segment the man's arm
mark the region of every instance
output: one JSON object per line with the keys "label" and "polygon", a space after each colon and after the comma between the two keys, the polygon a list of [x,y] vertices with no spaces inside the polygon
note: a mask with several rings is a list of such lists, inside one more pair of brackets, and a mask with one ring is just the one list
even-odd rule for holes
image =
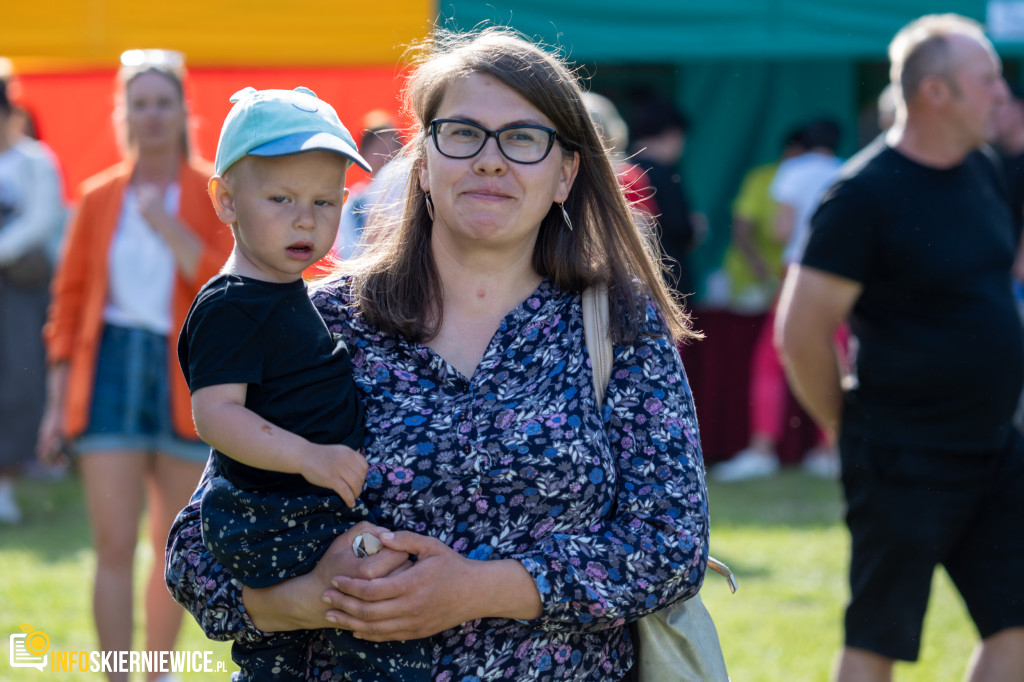
{"label": "man's arm", "polygon": [[839,363],[834,343],[834,333],[850,312],[862,291],[862,285],[858,282],[806,266],[794,265],[788,271],[780,297],[775,325],[775,343],[781,354],[791,388],[802,405],[823,430],[831,442],[835,443],[840,424],[843,398]]}

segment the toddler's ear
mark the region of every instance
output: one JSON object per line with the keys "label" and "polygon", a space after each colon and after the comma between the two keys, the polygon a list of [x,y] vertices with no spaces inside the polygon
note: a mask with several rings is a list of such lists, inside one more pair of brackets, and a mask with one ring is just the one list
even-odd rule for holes
{"label": "toddler's ear", "polygon": [[226,224],[233,225],[236,220],[233,191],[227,181],[221,175],[215,175],[209,179],[208,187],[208,191],[219,219]]}

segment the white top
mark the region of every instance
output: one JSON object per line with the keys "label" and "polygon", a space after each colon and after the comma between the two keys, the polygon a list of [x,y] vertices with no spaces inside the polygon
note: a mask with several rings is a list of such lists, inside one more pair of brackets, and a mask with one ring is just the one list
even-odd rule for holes
{"label": "white top", "polygon": [[38,246],[44,246],[53,258],[65,221],[66,213],[63,201],[62,180],[52,153],[41,143],[26,137],[0,154],[0,264],[9,264]]}
{"label": "white top", "polygon": [[[109,287],[108,302],[104,310],[104,321],[118,326],[141,329],[165,335],[172,331],[171,304],[176,268],[174,256],[169,247],[141,215],[135,190],[130,186],[125,191],[119,222],[109,250]],[[164,209],[171,215],[177,215],[180,197],[180,186],[172,183],[164,194]]]}
{"label": "white top", "polygon": [[799,259],[809,235],[810,222],[825,192],[837,178],[839,169],[844,161],[836,156],[814,152],[808,152],[781,162],[770,187],[770,195],[776,202],[789,205],[794,209],[795,218],[793,233],[782,254],[783,263],[790,264]]}

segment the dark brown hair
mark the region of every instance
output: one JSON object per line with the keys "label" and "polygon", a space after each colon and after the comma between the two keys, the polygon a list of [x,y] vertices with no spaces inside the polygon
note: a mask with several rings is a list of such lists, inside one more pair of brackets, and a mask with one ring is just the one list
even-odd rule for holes
{"label": "dark brown hair", "polygon": [[648,295],[661,307],[673,339],[700,336],[690,330],[689,319],[664,280],[659,248],[650,218],[628,206],[611,161],[583,103],[579,81],[563,60],[506,28],[489,28],[466,34],[440,32],[424,45],[406,90],[406,106],[411,109],[417,124],[403,153],[410,173],[403,211],[389,209],[372,217],[372,240],[364,256],[342,266],[353,275],[358,304],[368,320],[378,328],[421,342],[435,337],[441,325],[442,286],[430,247],[432,223],[425,210],[424,194],[417,180],[429,139],[429,123],[435,116],[449,85],[474,73],[491,76],[518,93],[554,123],[563,155],[580,154],[579,172],[564,206],[574,226],[572,232],[565,227],[560,207],[554,204],[541,223],[532,258],[533,268],[565,291],[579,291],[600,281],[609,284],[613,339],[619,342],[631,340],[641,331],[646,315],[643,300]]}

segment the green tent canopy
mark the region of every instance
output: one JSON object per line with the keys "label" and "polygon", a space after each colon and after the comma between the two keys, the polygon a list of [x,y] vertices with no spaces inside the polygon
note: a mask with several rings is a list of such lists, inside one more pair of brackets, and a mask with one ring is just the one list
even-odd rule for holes
{"label": "green tent canopy", "polygon": [[1016,72],[1015,57],[1024,55],[1024,30],[1013,22],[1024,24],[1024,0],[690,0],[646,0],[634,3],[605,0],[449,0],[438,5],[440,24],[465,31],[482,24],[505,24],[564,53],[589,74],[589,88],[613,98],[628,117],[628,91],[639,83],[655,87],[678,104],[693,123],[681,169],[694,206],[708,216],[710,233],[691,259],[700,288],[704,276],[718,267],[729,240],[730,206],[745,171],[778,155],[783,136],[797,124],[825,115],[842,125],[841,155],[852,155],[871,131],[864,117],[887,80],[886,47],[898,28],[924,13],[955,12],[989,24],[989,29],[1011,72]]}

